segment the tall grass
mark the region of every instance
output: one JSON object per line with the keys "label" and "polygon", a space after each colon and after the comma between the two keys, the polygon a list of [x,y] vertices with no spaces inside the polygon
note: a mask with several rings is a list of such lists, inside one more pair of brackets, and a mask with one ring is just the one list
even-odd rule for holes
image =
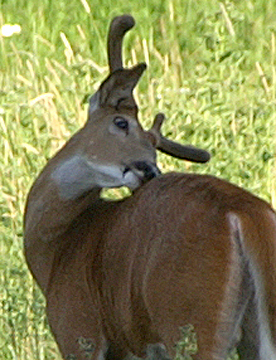
{"label": "tall grass", "polygon": [[145,127],[149,126],[155,113],[162,111],[166,113],[167,121],[163,130],[164,134],[180,142],[193,144],[209,150],[214,155],[208,165],[194,165],[160,155],[159,163],[163,171],[192,171],[216,175],[242,186],[276,205],[275,174],[275,143],[276,39],[276,2],[272,0],[225,1],[207,0],[145,0],[135,1],[115,0],[78,0],[64,1],[42,0],[38,1],[0,0],[0,26],[6,23],[21,24],[22,33],[8,37],[0,37],[0,187],[0,214],[1,218],[0,229],[0,358],[10,360],[59,359],[58,351],[49,331],[44,311],[44,299],[28,272],[22,253],[22,217],[27,193],[33,181],[46,162],[69,136],[85,122],[87,109],[86,100],[88,95],[93,93],[107,73],[106,61],[106,35],[109,21],[113,16],[124,13],[130,13],[136,18],[137,26],[127,37],[125,43],[125,56],[127,65],[146,60],[149,66],[139,86],[137,96],[140,107],[140,118]]}

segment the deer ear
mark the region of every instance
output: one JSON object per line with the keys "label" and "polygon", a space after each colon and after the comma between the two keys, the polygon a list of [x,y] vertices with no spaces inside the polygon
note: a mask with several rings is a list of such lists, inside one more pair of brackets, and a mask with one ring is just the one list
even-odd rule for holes
{"label": "deer ear", "polygon": [[90,98],[89,107],[89,116],[96,110],[100,108],[108,107],[112,107],[117,109],[120,106],[128,108],[136,108],[136,104],[133,97],[133,90],[140,78],[142,74],[146,68],[146,64],[142,63],[130,69],[126,69],[122,68],[116,70],[108,76],[108,77],[101,85],[98,91]]}

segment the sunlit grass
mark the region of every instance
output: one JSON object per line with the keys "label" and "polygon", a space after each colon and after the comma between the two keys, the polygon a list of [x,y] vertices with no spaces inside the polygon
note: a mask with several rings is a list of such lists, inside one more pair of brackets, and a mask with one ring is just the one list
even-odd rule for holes
{"label": "sunlit grass", "polygon": [[132,13],[137,22],[136,29],[126,36],[125,47],[126,64],[130,66],[139,61],[146,61],[149,66],[139,85],[137,96],[140,107],[140,120],[147,129],[158,111],[165,112],[167,119],[162,132],[167,136],[178,141],[195,145],[209,150],[214,156],[208,165],[195,165],[159,155],[159,163],[164,172],[174,170],[213,174],[240,185],[276,205],[275,174],[275,106],[276,76],[275,59],[276,1],[219,2],[214,0],[186,1],[181,0],[149,1],[116,1],[116,8],[111,0],[96,1],[73,0],[69,2],[48,0],[21,2],[17,0],[1,1],[0,10],[0,27],[6,24],[19,24],[22,31],[7,37],[0,35],[0,171],[0,204],[0,287],[1,308],[0,313],[0,358],[9,360],[58,359],[58,353],[47,326],[44,310],[44,300],[26,268],[22,252],[22,217],[27,193],[33,181],[46,162],[73,132],[85,122],[87,109],[86,100],[88,95],[94,92],[107,73],[106,52],[106,34],[109,21],[113,16],[124,13]]}

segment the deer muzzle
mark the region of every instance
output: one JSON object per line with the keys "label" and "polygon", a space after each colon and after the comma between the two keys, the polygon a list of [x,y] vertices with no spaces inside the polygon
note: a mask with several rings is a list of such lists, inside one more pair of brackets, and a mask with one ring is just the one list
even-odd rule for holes
{"label": "deer muzzle", "polygon": [[125,167],[124,176],[125,178],[131,180],[128,182],[132,185],[128,186],[133,190],[137,188],[152,179],[160,175],[161,173],[157,166],[153,163],[145,161],[136,161]]}

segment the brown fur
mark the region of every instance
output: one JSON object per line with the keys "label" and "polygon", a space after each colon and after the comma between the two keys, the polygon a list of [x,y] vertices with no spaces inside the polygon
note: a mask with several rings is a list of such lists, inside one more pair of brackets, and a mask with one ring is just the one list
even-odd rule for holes
{"label": "brown fur", "polygon": [[[42,243],[35,236],[26,249],[26,258],[47,299],[47,311],[51,327],[63,355],[75,354],[79,360],[85,358],[78,344],[79,338],[90,339],[95,347],[93,358],[111,344],[121,356],[129,352],[142,357],[148,344],[159,343],[165,344],[170,355],[174,355],[174,345],[179,339],[179,327],[189,324],[194,325],[198,338],[199,351],[195,359],[223,359],[229,347],[234,345],[238,335],[236,322],[243,324],[242,316],[254,291],[247,258],[253,257],[261,272],[270,319],[270,326],[273,334],[275,327],[274,311],[276,304],[276,298],[273,293],[275,281],[275,227],[270,225],[274,214],[266,203],[241,189],[214,177],[171,173],[154,179],[138,190],[133,196],[118,202],[106,202],[97,198],[91,199],[71,222],[65,233]],[[228,221],[229,214],[234,214],[240,222],[240,230]],[[43,274],[36,270],[42,263],[44,267]],[[239,236],[245,237],[242,246],[239,239],[232,239]],[[250,359],[259,359],[258,355],[251,355]],[[37,247],[41,256],[37,256]],[[27,243],[30,237],[26,234]],[[38,247],[33,246],[39,241]],[[46,221],[51,224],[51,218]]]}

